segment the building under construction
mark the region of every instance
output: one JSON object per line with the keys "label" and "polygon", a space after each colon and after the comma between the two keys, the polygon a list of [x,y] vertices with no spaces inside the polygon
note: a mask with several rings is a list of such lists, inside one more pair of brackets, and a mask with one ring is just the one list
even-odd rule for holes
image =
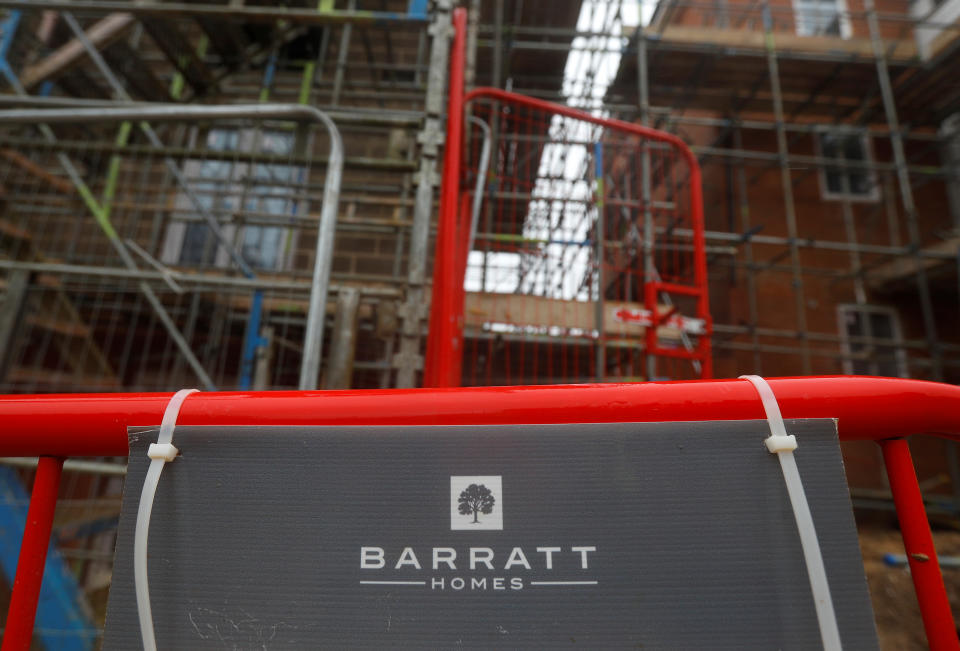
{"label": "building under construction", "polygon": [[[1,393],[312,389],[651,381],[713,377],[858,374],[960,381],[960,0],[833,0],[469,1],[464,60],[451,55],[453,0],[323,0],[318,3],[0,0],[0,388]],[[120,468],[109,461],[70,475],[57,526],[82,604],[100,599],[109,582]],[[960,461],[951,445],[932,440],[915,443],[921,482],[947,496],[960,486]],[[884,482],[875,445],[845,447],[848,479],[861,506],[882,506]],[[457,214],[456,251],[446,247],[441,214]],[[686,143],[695,155],[687,160],[676,142],[646,138],[647,126]],[[3,484],[17,490],[22,472],[0,467]],[[444,314],[454,314],[454,347],[442,335]],[[446,299],[436,288],[450,279],[458,291]],[[458,361],[440,374],[433,362],[452,356]],[[454,161],[443,160],[452,140],[460,142]],[[567,113],[516,96],[549,101]],[[955,518],[956,501],[939,509]],[[468,95],[451,99],[460,82]]]}

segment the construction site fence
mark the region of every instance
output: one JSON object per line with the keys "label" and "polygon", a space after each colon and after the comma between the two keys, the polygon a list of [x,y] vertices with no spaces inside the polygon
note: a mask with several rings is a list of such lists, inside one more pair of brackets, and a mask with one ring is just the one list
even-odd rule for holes
{"label": "construction site fence", "polygon": [[[584,386],[494,387],[424,390],[378,390],[335,392],[246,392],[193,394],[183,404],[178,417],[179,425],[294,426],[406,426],[701,421],[766,419],[764,409],[751,383],[743,379],[633,384],[597,384]],[[769,379],[784,418],[836,418],[840,440],[875,440],[881,447],[928,640],[932,649],[958,649],[956,631],[906,437],[915,434],[929,434],[956,439],[960,434],[960,387],[915,380],[847,376]],[[0,395],[0,455],[39,457],[2,645],[3,650],[28,649],[61,482],[64,458],[122,456],[128,452],[128,427],[159,425],[172,393],[37,395]]]}
{"label": "construction site fence", "polygon": [[690,148],[675,135],[608,117],[603,111],[590,112],[494,88],[478,88],[464,94],[466,11],[456,10],[453,17],[455,36],[451,51],[448,120],[423,386],[508,385],[712,378],[709,310],[700,166]]}
{"label": "construction site fence", "polygon": [[216,106],[142,105],[84,108],[5,110],[0,115],[0,277],[6,305],[0,325],[0,390],[7,392],[157,390],[188,384],[214,388],[283,387],[309,389],[318,387],[333,245],[344,155],[339,131],[327,114],[308,106],[262,104]]}
{"label": "construction site fence", "polygon": [[480,88],[451,103],[450,116],[467,115],[468,121],[451,119],[445,163],[425,377],[425,386],[491,385],[705,378],[711,377],[709,312],[699,165],[688,147],[674,135],[497,89]]}

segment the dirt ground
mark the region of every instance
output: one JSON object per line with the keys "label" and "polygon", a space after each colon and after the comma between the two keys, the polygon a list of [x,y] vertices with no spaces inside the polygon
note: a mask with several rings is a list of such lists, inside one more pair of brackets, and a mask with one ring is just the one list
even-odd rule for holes
{"label": "dirt ground", "polygon": [[[897,651],[922,650],[928,648],[917,601],[908,568],[903,567],[889,567],[882,561],[886,553],[904,554],[902,539],[899,531],[889,527],[862,525],[859,530],[861,551],[863,557],[882,651]],[[939,556],[960,556],[960,531],[934,531],[934,540]],[[943,568],[943,575],[955,617],[960,621],[960,568]]]}

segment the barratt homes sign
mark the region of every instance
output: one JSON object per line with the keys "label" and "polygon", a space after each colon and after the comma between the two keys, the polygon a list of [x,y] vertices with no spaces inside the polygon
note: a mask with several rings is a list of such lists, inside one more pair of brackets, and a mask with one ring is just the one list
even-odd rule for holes
{"label": "barratt homes sign", "polygon": [[[429,427],[178,427],[174,437],[182,455],[164,469],[154,507],[149,540],[150,591],[158,645],[160,649],[337,648],[819,648],[820,639],[802,552],[777,458],[763,447],[768,425],[762,421],[703,423]],[[801,444],[796,455],[821,543],[843,641],[848,648],[876,648],[876,635],[833,420],[788,422]],[[157,430],[130,432],[131,451],[104,641],[105,649],[135,649],[140,642],[133,583],[133,533],[149,443],[156,440]]]}
{"label": "barratt homes sign", "polygon": [[[386,570],[373,578],[359,581],[362,585],[381,586],[428,586],[432,590],[522,590],[526,586],[597,586],[598,580],[584,579],[578,573],[575,579],[554,579],[553,570],[568,565],[570,571],[589,570],[589,555],[597,550],[596,545],[575,545],[568,547],[549,545],[526,551],[517,545],[498,558],[495,549],[489,546],[452,547],[435,547],[419,550],[425,559],[430,579],[386,579],[408,569],[424,570],[414,547],[404,547],[394,558],[385,547],[377,546],[362,546],[360,550],[360,565],[361,569]],[[468,531],[503,530],[503,503],[502,476],[450,476],[451,530]],[[533,569],[530,558],[542,570],[540,580],[529,580]],[[561,557],[565,551],[579,556],[579,565]],[[456,576],[448,576],[448,570],[458,571],[458,562],[460,571]]]}

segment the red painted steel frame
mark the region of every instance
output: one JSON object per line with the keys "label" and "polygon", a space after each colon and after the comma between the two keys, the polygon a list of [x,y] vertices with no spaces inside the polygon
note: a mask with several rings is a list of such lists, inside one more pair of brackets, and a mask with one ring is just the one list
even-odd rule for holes
{"label": "red painted steel frame", "polygon": [[[196,394],[185,400],[177,422],[184,425],[427,425],[703,421],[766,418],[753,386],[741,379],[615,384],[338,391],[219,392]],[[960,438],[960,387],[917,380],[845,376],[809,378],[775,378],[769,380],[786,418],[838,418],[841,440],[882,440],[917,434],[937,434]],[[122,394],[0,395],[0,456],[111,456],[127,454],[127,427],[158,425],[172,393],[132,393]]]}
{"label": "red painted steel frame", "polygon": [[[447,138],[444,160],[437,240],[435,252],[432,296],[423,383],[424,387],[455,387],[461,384],[463,341],[463,317],[462,313],[463,275],[458,267],[457,216],[463,136],[464,107],[471,101],[482,97],[545,111],[610,128],[650,140],[666,143],[679,151],[690,171],[690,199],[691,221],[694,233],[694,276],[697,287],[697,316],[706,322],[706,331],[699,339],[695,355],[677,355],[655,346],[655,328],[648,328],[647,345],[649,351],[670,356],[697,357],[701,362],[701,378],[712,378],[711,337],[712,323],[709,315],[701,179],[701,171],[696,157],[683,140],[671,134],[620,120],[601,118],[573,108],[493,88],[476,88],[464,97],[464,74],[466,43],[466,10],[462,8],[453,11],[454,40],[451,53]],[[656,303],[654,299],[651,313],[656,314]]]}
{"label": "red painted steel frame", "polygon": [[[696,157],[683,140],[671,134],[620,120],[598,117],[573,108],[493,88],[477,88],[462,97],[462,68],[453,63],[451,70],[451,90],[449,104],[448,144],[445,154],[441,205],[427,353],[424,375],[424,387],[459,387],[462,351],[462,333],[457,326],[462,323],[462,315],[452,312],[456,305],[454,297],[463,281],[462,275],[457,275],[452,253],[457,245],[455,234],[462,142],[462,119],[464,107],[473,100],[483,98],[536,109],[595,124],[646,139],[665,143],[677,149],[689,168],[691,224],[694,232],[694,278],[697,288],[697,316],[706,322],[706,333],[699,338],[696,355],[701,361],[703,378],[712,378],[712,366],[710,338],[712,327],[709,311],[701,181],[701,171]],[[460,45],[455,41],[452,61],[461,59]],[[647,336],[647,347],[656,338],[653,331]],[[668,353],[654,346],[658,355]],[[463,35],[458,27],[456,39],[461,39]]]}
{"label": "red painted steel frame", "polygon": [[928,599],[925,604],[921,595],[934,594],[945,589],[923,504],[923,500],[907,442],[903,439],[894,439],[880,442],[897,513],[900,520],[905,550],[918,597],[921,601],[921,614],[931,648],[956,648],[957,632],[948,599]]}
{"label": "red painted steel frame", "polygon": [[459,386],[462,363],[462,328],[458,326],[462,319],[462,307],[458,309],[458,296],[462,293],[463,273],[458,274],[458,257],[457,226],[460,161],[463,135],[464,75],[466,48],[466,8],[457,8],[452,15],[455,34],[451,53],[447,137],[443,169],[443,178],[439,209],[439,220],[434,262],[434,271],[427,346],[424,368],[423,387],[442,387]]}
{"label": "red painted steel frame", "polygon": [[37,468],[23,537],[3,636],[2,651],[27,650],[30,646],[35,617],[54,517],[63,463],[63,458],[41,457]]}
{"label": "red painted steel frame", "polygon": [[[702,191],[702,176],[697,157],[683,140],[669,133],[616,119],[597,117],[585,112],[566,106],[493,88],[476,88],[465,96],[464,105],[478,98],[492,99],[550,112],[567,117],[591,123],[650,140],[662,142],[676,148],[689,168],[691,224],[694,230],[695,267],[694,276],[696,285],[705,289],[699,294],[697,309],[698,317],[707,319],[708,331],[710,326],[708,297],[705,290],[707,281]],[[711,370],[709,336],[704,336],[707,355],[705,361],[704,368]],[[704,378],[710,378],[711,374],[705,374]]]}
{"label": "red painted steel frame", "polygon": [[[753,386],[744,380],[704,380],[684,382],[537,387],[506,387],[310,392],[240,392],[195,394],[185,401],[177,421],[183,425],[431,425],[699,421],[764,419],[764,411]],[[837,418],[841,440],[881,440],[928,639],[932,649],[960,649],[909,450],[899,437],[915,434],[932,434],[960,439],[960,387],[916,380],[841,376],[816,378],[782,378],[769,380],[785,418]],[[0,396],[0,456],[111,456],[127,454],[127,426],[157,426],[172,394],[29,395]],[[13,612],[21,627],[8,625],[3,650],[26,648],[30,640],[9,636],[34,620],[30,597],[39,589],[39,573],[48,542],[60,461],[42,459],[21,554],[13,599],[30,610]]]}

